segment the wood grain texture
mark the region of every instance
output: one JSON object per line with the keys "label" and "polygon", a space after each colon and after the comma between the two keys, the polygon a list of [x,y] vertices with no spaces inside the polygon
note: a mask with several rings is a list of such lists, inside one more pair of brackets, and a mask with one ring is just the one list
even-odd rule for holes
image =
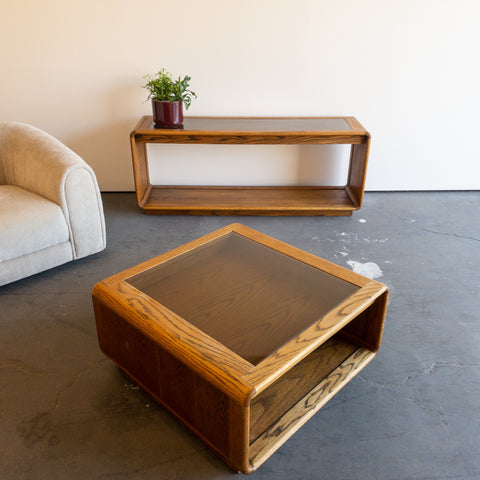
{"label": "wood grain texture", "polygon": [[251,363],[256,364],[293,338],[351,295],[358,287],[291,257],[236,233],[232,232],[190,254],[184,255],[159,266],[152,271],[129,279],[130,284],[177,314]]}
{"label": "wood grain texture", "polygon": [[368,133],[367,131],[359,121],[354,117],[344,117],[347,122],[350,126],[352,130],[361,132]]}
{"label": "wood grain texture", "polygon": [[[145,214],[240,215],[350,215],[361,206],[365,181],[368,147],[370,136],[354,117],[185,117],[184,129],[168,130],[153,128],[152,116],[144,116],[131,133],[132,158],[138,205]],[[262,144],[266,145],[283,144],[352,144],[348,185],[332,188],[323,186],[311,187],[193,187],[175,186],[166,187],[150,185],[145,145],[149,143],[202,144]]]}
{"label": "wood grain texture", "polygon": [[353,139],[353,143],[361,140],[366,131],[353,117],[184,117],[184,129],[154,129],[151,115],[142,118],[133,131],[140,138],[163,142],[162,138],[193,137],[197,140],[209,143],[213,140],[223,143],[232,137],[244,138],[248,142],[264,138],[270,143],[274,143],[281,139],[295,138],[300,143],[304,143],[304,139],[329,143],[328,137],[337,137],[341,140]]}
{"label": "wood grain texture", "polygon": [[335,264],[287,243],[272,237],[239,223],[235,223],[227,226],[223,232],[235,232],[271,249],[279,252],[336,277],[358,286],[362,287],[372,282],[371,280],[350,270]]}
{"label": "wood grain texture", "polygon": [[363,128],[353,128],[352,117],[185,117],[183,129],[157,129],[153,128],[152,116],[142,118],[132,134],[138,142],[153,143],[195,143],[218,144],[353,144],[365,142],[364,136],[366,132]]}
{"label": "wood grain texture", "polygon": [[[102,350],[157,401],[183,422],[235,470],[248,473],[255,469],[364,366],[372,359],[380,343],[388,296],[387,288],[379,283],[239,224],[232,224],[110,277],[97,284],[92,293],[99,343]],[[270,346],[255,365],[224,344],[232,334],[226,328],[227,339],[214,338],[227,317],[243,305],[262,305],[262,297],[275,300],[269,307],[273,316],[245,318],[245,330],[235,333],[243,343],[255,342],[255,337],[274,336],[275,331],[295,327],[287,336]],[[200,304],[181,314],[167,307],[154,291],[148,293],[149,284],[156,281],[160,269],[166,280],[160,287],[188,303],[195,295],[199,298],[207,294],[195,272],[206,272],[219,290],[229,283],[217,298],[211,293],[207,310]],[[313,303],[320,317],[305,329],[305,324],[296,324],[295,313],[328,286],[321,283],[315,286],[316,270],[333,277],[333,285],[351,284],[354,288],[343,293],[334,307]],[[233,250],[224,240],[241,237],[241,244],[248,240],[248,248],[239,252],[244,262],[225,270],[224,264]],[[293,278],[302,288],[289,297],[290,287],[284,289],[282,276]],[[191,315],[198,315],[208,323],[195,325],[187,319]],[[257,331],[256,319],[274,330]],[[182,280],[181,272],[186,269],[192,276]],[[185,280],[188,291],[179,292]],[[226,316],[219,322],[217,316],[223,312]],[[249,241],[257,245],[251,250]]]}
{"label": "wood grain texture", "polygon": [[275,133],[263,132],[236,134],[219,132],[203,133],[194,134],[194,133],[187,134],[183,131],[179,130],[177,134],[171,131],[167,134],[158,135],[154,133],[136,133],[135,138],[136,142],[153,143],[201,144],[253,145],[269,145],[276,144],[299,145],[322,144],[361,144],[364,140],[363,135],[348,135],[340,133],[321,133],[315,134],[281,133],[273,134]]}
{"label": "wood grain texture", "polygon": [[217,388],[210,380],[188,366],[181,357],[173,355],[163,348],[161,344],[144,333],[128,320],[118,315],[95,297],[94,303],[99,341],[102,351],[116,363],[131,379],[180,420],[235,469],[246,471],[250,469],[247,461],[248,449],[248,407],[246,403],[236,401],[234,397]]}
{"label": "wood grain texture", "polygon": [[254,215],[258,214],[279,215],[350,215],[357,208],[344,187],[251,187],[185,186],[154,186],[147,201],[141,205],[146,214],[179,214],[202,215],[214,214],[221,215]]}
{"label": "wood grain texture", "polygon": [[367,166],[370,143],[370,137],[368,134],[364,143],[357,145],[352,145],[351,150],[348,179],[348,189],[352,196],[354,204],[359,208],[362,206],[366,179]]}
{"label": "wood grain texture", "polygon": [[[119,281],[113,289],[107,287],[105,283],[101,282],[95,286],[93,292],[94,304],[99,303],[105,305],[120,318],[124,319],[143,335],[151,340],[176,357],[181,358],[193,370],[203,375],[220,390],[227,393],[239,403],[247,404],[254,389],[240,378],[251,369],[251,365],[240,357],[172,312],[142,294],[129,285]],[[101,314],[95,314],[101,320]]]}
{"label": "wood grain texture", "polygon": [[262,392],[252,399],[250,412],[250,443],[254,441],[266,430],[275,423],[293,406],[353,353],[359,347],[335,337],[329,339]]}
{"label": "wood grain texture", "polygon": [[[143,262],[104,280],[104,282],[108,282],[112,280],[124,280],[137,274],[145,272],[162,263],[190,252],[194,253],[196,249],[222,238],[222,237],[231,233],[236,233],[264,246],[305,263],[357,286],[362,287],[373,282],[368,278],[356,273],[349,269],[340,266],[296,247],[239,223],[233,223],[223,227],[159,255],[153,258]],[[374,284],[381,285],[380,283],[373,281]]]}
{"label": "wood grain texture", "polygon": [[253,469],[257,469],[263,462],[287,440],[327,402],[342,388],[362,369],[374,358],[375,354],[366,349],[359,348],[326,377],[282,417],[261,435],[250,447],[250,460]]}
{"label": "wood grain texture", "polygon": [[257,365],[255,369],[247,373],[242,377],[245,382],[253,386],[258,394],[266,388],[286,371],[291,368],[315,349],[343,328],[369,305],[385,292],[386,287],[380,288],[378,283],[373,282],[368,284],[353,294],[341,304],[293,339]]}
{"label": "wood grain texture", "polygon": [[149,198],[152,186],[150,182],[146,148],[146,143],[141,142],[137,142],[133,134],[131,134],[130,139],[132,158],[137,204],[142,207],[143,207]]}
{"label": "wood grain texture", "polygon": [[388,290],[385,288],[377,298],[369,305],[341,330],[340,334],[347,340],[372,351],[377,352],[380,347],[389,295]]}

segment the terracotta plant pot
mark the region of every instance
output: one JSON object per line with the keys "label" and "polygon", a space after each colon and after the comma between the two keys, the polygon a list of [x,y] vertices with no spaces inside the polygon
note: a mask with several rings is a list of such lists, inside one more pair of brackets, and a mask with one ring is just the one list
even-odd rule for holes
{"label": "terracotta plant pot", "polygon": [[153,120],[155,128],[174,129],[183,128],[183,101],[160,101],[152,99]]}

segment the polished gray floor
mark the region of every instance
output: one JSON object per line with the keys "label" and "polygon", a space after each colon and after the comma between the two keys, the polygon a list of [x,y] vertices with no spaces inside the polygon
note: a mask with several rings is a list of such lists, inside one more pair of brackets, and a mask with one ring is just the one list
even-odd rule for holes
{"label": "polished gray floor", "polygon": [[391,292],[382,346],[377,357],[258,470],[249,477],[253,479],[480,479],[480,192],[440,193],[367,193],[363,208],[351,217],[243,217],[182,217],[144,216],[137,210],[133,194],[103,194],[109,245],[104,252],[0,288],[0,480],[105,479],[229,479],[235,476],[213,453],[138,388],[124,378],[98,348],[90,293],[96,281],[232,222],[240,222],[348,268],[364,272],[387,284]]}

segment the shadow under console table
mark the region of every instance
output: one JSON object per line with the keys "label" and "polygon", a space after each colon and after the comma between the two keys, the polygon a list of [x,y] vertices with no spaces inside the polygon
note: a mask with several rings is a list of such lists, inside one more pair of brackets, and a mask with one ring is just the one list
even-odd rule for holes
{"label": "shadow under console table", "polygon": [[[362,206],[370,141],[370,135],[354,117],[185,117],[183,129],[154,129],[151,116],[143,116],[130,135],[137,204],[145,214],[241,215],[350,215]],[[347,185],[342,186],[163,186],[150,184],[146,144],[150,143],[193,144],[283,145],[338,144],[351,145]]]}

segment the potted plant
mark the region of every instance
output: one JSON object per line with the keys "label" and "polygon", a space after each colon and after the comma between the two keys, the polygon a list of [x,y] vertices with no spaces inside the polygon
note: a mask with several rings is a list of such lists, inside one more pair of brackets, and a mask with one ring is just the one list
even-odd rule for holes
{"label": "potted plant", "polygon": [[151,99],[152,103],[153,116],[155,128],[183,128],[183,103],[188,110],[192,100],[192,96],[196,98],[196,94],[189,89],[190,76],[185,76],[182,80],[180,76],[175,81],[169,72],[164,69],[162,69],[154,75],[145,75],[144,78],[148,81],[144,87],[148,92],[148,99]]}

